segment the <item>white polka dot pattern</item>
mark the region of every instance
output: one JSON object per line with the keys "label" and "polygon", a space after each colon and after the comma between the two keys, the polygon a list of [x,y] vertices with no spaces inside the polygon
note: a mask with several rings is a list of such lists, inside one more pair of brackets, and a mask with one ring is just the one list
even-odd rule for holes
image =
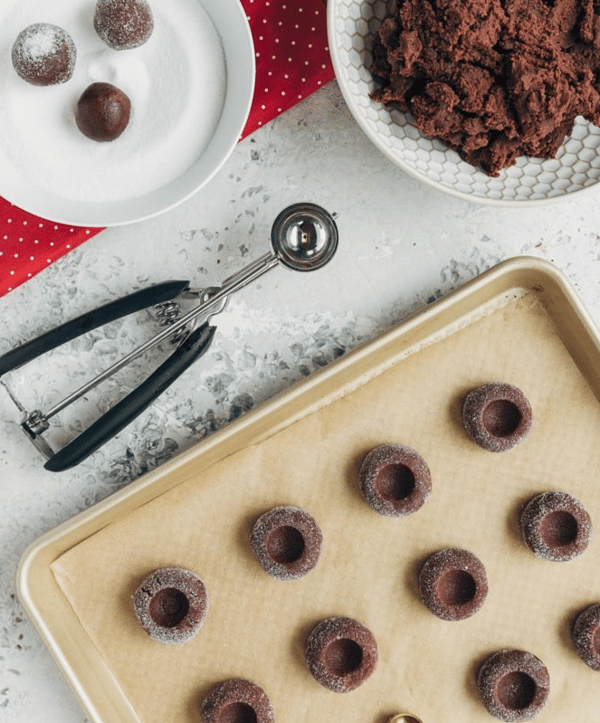
{"label": "white polka dot pattern", "polygon": [[329,52],[326,22],[326,7],[323,0],[241,0],[246,8],[255,46],[256,60],[256,81],[254,102],[244,132],[244,136],[265,124],[334,78]]}
{"label": "white polka dot pattern", "polygon": [[[242,136],[247,136],[334,78],[327,43],[326,10],[323,0],[241,0],[248,17],[254,41],[256,56],[256,84],[253,104]],[[37,217],[12,205],[0,196],[0,297],[15,288],[103,229],[65,226]]]}
{"label": "white polka dot pattern", "polygon": [[101,230],[97,229],[67,226],[48,221],[21,210],[0,197],[0,297],[30,278],[65,254],[78,246]]}
{"label": "white polka dot pattern", "polygon": [[463,161],[442,143],[425,137],[412,124],[405,114],[387,109],[368,98],[375,85],[370,72],[372,40],[388,13],[388,2],[384,0],[328,0],[328,30],[334,68],[344,97],[354,117],[371,141],[391,160],[406,172],[424,182],[450,194],[472,201],[494,205],[522,207],[553,201],[595,186],[600,181],[600,130],[578,117],[571,136],[565,140],[555,159],[545,161],[523,157],[513,166],[501,172],[500,177],[492,178]]}

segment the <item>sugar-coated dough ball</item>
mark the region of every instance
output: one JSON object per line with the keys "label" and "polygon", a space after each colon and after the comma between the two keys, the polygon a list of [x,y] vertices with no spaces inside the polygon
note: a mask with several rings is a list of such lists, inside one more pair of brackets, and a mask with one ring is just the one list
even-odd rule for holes
{"label": "sugar-coated dough ball", "polygon": [[167,567],[155,570],[145,578],[135,591],[133,597],[133,606],[135,615],[142,627],[153,640],[165,644],[182,644],[192,639],[204,624],[209,605],[209,596],[203,581],[192,571],[180,568]]}
{"label": "sugar-coated dough ball", "polygon": [[449,548],[437,551],[428,557],[420,570],[418,579],[419,591],[424,604],[439,618],[449,621],[458,621],[470,617],[480,610],[486,599],[488,592],[487,574],[483,563],[470,551],[458,548]]}
{"label": "sugar-coated dough ball", "polygon": [[92,83],[83,93],[76,106],[75,115],[77,126],[84,135],[93,140],[102,142],[113,141],[121,135],[129,123],[131,108],[130,100],[124,92],[109,83],[101,82]]}
{"label": "sugar-coated dough ball", "polygon": [[514,385],[502,382],[491,382],[471,390],[464,399],[462,413],[464,428],[473,441],[485,450],[496,453],[510,450],[525,440],[530,433],[533,423],[533,412],[530,404],[524,393]]}
{"label": "sugar-coated dough ball", "polygon": [[564,491],[547,491],[539,494],[528,501],[520,516],[520,527],[523,540],[535,555],[543,559],[556,562],[569,561],[585,552],[592,538],[593,528],[591,517],[579,500]]}
{"label": "sugar-coated dough ball", "polygon": [[39,86],[48,86],[67,82],[72,76],[75,66],[77,53],[75,45],[69,34],[63,29],[55,25],[44,23],[35,23],[21,31],[14,43],[12,49],[12,63],[18,75],[27,82]]}
{"label": "sugar-coated dough ball", "polygon": [[371,631],[355,619],[338,616],[334,616],[320,621],[311,631],[305,643],[305,658],[307,666],[316,681],[326,688],[338,693],[346,693],[356,689],[366,681],[376,669],[378,660],[378,648],[377,643]]}
{"label": "sugar-coated dough ball", "polygon": [[275,507],[261,515],[253,526],[250,539],[251,546],[262,568],[271,576],[280,580],[296,579],[305,575],[315,567],[319,559],[323,540],[321,531],[317,523],[308,512],[298,506],[288,505]]}
{"label": "sugar-coated dough ball", "polygon": [[418,452],[408,445],[393,443],[386,443],[373,448],[364,458],[359,471],[358,479],[361,492],[366,502],[379,514],[387,516],[404,516],[412,514],[421,508],[430,496],[432,484],[430,471],[428,465]]}
{"label": "sugar-coated dough ball", "polygon": [[201,717],[202,723],[274,723],[275,719],[274,714],[269,698],[261,687],[252,681],[245,679],[238,678],[223,681],[214,686],[203,701],[201,707]]}
{"label": "sugar-coated dough ball", "polygon": [[491,715],[507,723],[518,723],[531,720],[541,713],[549,697],[550,685],[549,673],[544,663],[535,655],[527,651],[514,649],[496,651],[484,661],[477,676],[477,686],[483,703]]}
{"label": "sugar-coated dough ball", "polygon": [[571,636],[577,652],[582,661],[591,668],[596,671],[600,671],[600,603],[593,603],[578,613],[571,630]]}
{"label": "sugar-coated dough ball", "polygon": [[94,28],[102,40],[111,48],[117,50],[124,50],[136,48],[147,42],[153,32],[154,24],[152,10],[146,0],[97,0],[94,17]]}

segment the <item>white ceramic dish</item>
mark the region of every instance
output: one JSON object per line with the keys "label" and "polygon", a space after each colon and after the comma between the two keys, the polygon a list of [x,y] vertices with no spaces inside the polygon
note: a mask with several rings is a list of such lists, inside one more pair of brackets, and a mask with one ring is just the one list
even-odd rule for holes
{"label": "white ceramic dish", "polygon": [[425,183],[447,193],[469,201],[499,206],[523,207],[563,199],[593,188],[600,180],[600,130],[578,117],[572,136],[566,139],[555,159],[544,160],[522,157],[517,164],[503,171],[499,177],[492,178],[474,168],[439,141],[425,138],[403,113],[389,110],[368,98],[375,85],[370,72],[372,41],[388,11],[390,0],[328,0],[328,24],[329,42],[335,73],[345,100],[357,122],[378,149],[405,172]]}
{"label": "white ceramic dish", "polygon": [[[184,201],[206,184],[228,159],[240,137],[248,117],[254,92],[255,65],[254,48],[247,17],[239,0],[173,0],[174,5],[154,5],[155,31],[145,47],[127,51],[112,51],[99,40],[91,25],[93,10],[86,14],[71,3],[60,0],[49,11],[42,2],[38,10],[32,3],[20,5],[16,0],[0,0],[1,50],[7,66],[2,91],[13,90],[0,119],[15,135],[0,144],[0,195],[16,205],[43,218],[71,225],[102,227],[132,223],[160,214]],[[65,85],[37,88],[21,81],[11,67],[10,50],[18,23],[39,22],[70,23],[69,29],[78,48],[76,75]],[[89,82],[100,80],[113,83],[132,81],[143,105],[135,107],[132,95],[132,111],[138,110],[122,137],[110,143],[94,143],[78,133],[71,111],[76,99]],[[30,141],[40,161],[38,171],[24,130],[19,126],[19,100],[26,99],[30,109],[44,110],[44,92],[51,107],[65,113],[64,129],[56,123],[58,141],[64,142],[65,172],[60,163],[56,170],[57,183],[53,186],[51,162],[44,155],[44,146],[37,133]],[[133,123],[147,123],[144,132],[132,139]],[[64,177],[70,168],[81,182],[80,188]],[[126,154],[116,145],[130,132]],[[64,112],[55,93],[62,93],[66,100]],[[76,157],[85,142],[95,145],[91,150],[82,149],[80,159]],[[50,159],[57,157],[56,145],[47,153]],[[184,132],[190,143],[180,141]],[[13,150],[20,143],[20,155]],[[193,91],[206,89],[206,95]],[[40,124],[40,135],[47,130]],[[123,178],[128,173],[131,185]]]}

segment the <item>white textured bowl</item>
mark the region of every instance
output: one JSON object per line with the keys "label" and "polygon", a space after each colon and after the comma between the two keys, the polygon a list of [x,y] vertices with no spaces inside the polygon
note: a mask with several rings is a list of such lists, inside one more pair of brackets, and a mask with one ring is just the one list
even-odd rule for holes
{"label": "white textured bowl", "polygon": [[328,22],[329,44],[336,76],[347,105],[361,128],[382,153],[407,173],[427,184],[452,195],[469,201],[500,206],[522,207],[559,200],[592,189],[600,181],[600,129],[578,117],[571,136],[566,139],[555,159],[545,160],[523,157],[513,166],[502,171],[499,177],[492,178],[467,163],[441,142],[427,138],[415,128],[405,114],[390,110],[370,99],[369,95],[375,87],[370,71],[372,41],[388,12],[389,0],[328,0]]}
{"label": "white textured bowl", "polygon": [[[142,191],[105,200],[91,193],[75,199],[37,183],[31,170],[25,172],[13,162],[12,171],[4,168],[0,176],[0,195],[25,210],[47,219],[71,225],[98,227],[122,225],[153,217],[172,208],[194,194],[216,174],[232,153],[247,121],[253,97],[255,76],[255,59],[253,41],[246,14],[239,0],[198,0],[194,3],[185,0],[186,11],[203,24],[207,15],[212,24],[211,36],[216,37],[213,53],[218,53],[220,68],[225,68],[212,83],[215,99],[211,119],[212,127],[206,124],[205,137],[198,135],[197,149],[186,158],[181,147],[176,150],[182,156],[171,177]],[[137,56],[125,57],[125,53],[135,54],[137,50],[108,52],[105,47],[103,58],[104,65],[110,72],[112,66],[128,69]],[[101,44],[94,32],[88,17],[81,8],[79,12],[82,39],[94,49],[94,42]],[[155,148],[151,145],[139,148],[140,159],[162,179],[162,167],[146,151]],[[57,7],[45,10],[43,19],[60,25],[60,10],[70,6],[62,0]],[[160,46],[152,53],[152,63],[159,64],[176,49]],[[0,0],[0,22],[4,22],[10,9],[18,0]],[[188,105],[185,130],[193,135],[195,122]],[[80,67],[79,72],[94,80],[112,79],[92,76],[90,70]],[[132,166],[121,168],[117,162],[114,169],[115,180],[124,169],[131,172]],[[3,38],[7,57],[10,66],[10,38]],[[175,83],[185,76],[186,68],[178,66]],[[169,149],[174,150],[170,140],[161,153],[170,160]],[[10,137],[3,142],[8,149],[3,157],[10,158]],[[156,6],[155,14],[167,12],[171,9]],[[194,100],[194,106],[202,112],[201,101]],[[156,121],[150,116],[144,116],[149,124]],[[72,93],[81,92],[75,82]],[[143,170],[136,178],[145,179]],[[112,166],[108,164],[108,173],[113,173]],[[186,43],[194,43],[192,38],[186,39]],[[96,58],[103,50],[95,50]],[[188,71],[199,73],[198,67]],[[160,98],[156,109],[160,114]],[[68,12],[75,13],[72,4]],[[53,90],[42,87],[41,92]],[[198,117],[200,127],[204,118]],[[168,0],[168,5],[179,0]],[[113,144],[95,144],[100,147]]]}

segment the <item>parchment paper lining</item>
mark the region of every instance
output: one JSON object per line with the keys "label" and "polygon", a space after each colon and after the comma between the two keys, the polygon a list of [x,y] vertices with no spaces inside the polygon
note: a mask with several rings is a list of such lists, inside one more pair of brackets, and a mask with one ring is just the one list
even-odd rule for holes
{"label": "parchment paper lining", "polygon": [[[247,677],[262,685],[272,701],[278,723],[331,722],[382,723],[399,710],[415,713],[425,723],[488,723],[493,720],[481,705],[474,683],[478,663],[491,651],[509,646],[529,649],[545,661],[551,676],[551,700],[536,721],[596,723],[600,677],[579,661],[569,641],[569,621],[577,610],[600,597],[597,569],[600,535],[596,535],[586,553],[570,563],[552,563],[535,558],[521,542],[518,530],[518,510],[531,495],[546,489],[564,489],[579,498],[600,525],[600,488],[594,478],[600,463],[600,406],[535,298],[523,297],[398,363],[380,376],[256,446],[242,450],[207,469],[198,468],[190,479],[78,544],[51,565],[57,581],[143,723],[199,723],[199,702],[213,684],[227,677]],[[189,567],[203,578],[212,600],[206,624],[194,640],[182,646],[167,647],[151,641],[132,616],[131,594],[142,579],[157,566]],[[353,616],[369,627],[379,643],[379,668],[360,689],[345,695],[324,690],[310,677],[303,660],[304,639],[316,621],[334,614]],[[414,516],[398,519],[380,517],[364,504],[356,485],[357,468],[368,449],[388,440],[412,444],[428,461],[434,479],[431,500]],[[249,529],[258,515],[278,503],[304,506],[320,524],[324,538],[323,554],[317,568],[300,580],[281,582],[267,577],[248,548]],[[472,618],[453,624],[436,619],[420,602],[416,585],[418,566],[429,553],[447,545],[470,548],[486,565],[491,592],[483,609]],[[460,424],[460,399],[468,389],[490,380],[504,380],[523,388],[534,409],[534,428],[527,442],[509,452],[494,456],[468,441]]]}

